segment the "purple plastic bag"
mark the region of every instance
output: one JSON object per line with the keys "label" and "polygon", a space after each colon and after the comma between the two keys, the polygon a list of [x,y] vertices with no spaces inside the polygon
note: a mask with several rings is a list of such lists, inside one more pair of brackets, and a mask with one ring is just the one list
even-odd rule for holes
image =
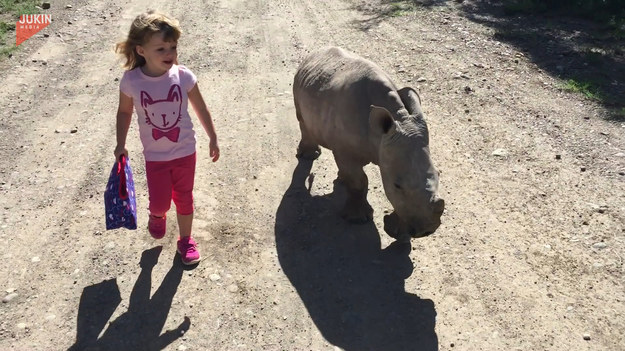
{"label": "purple plastic bag", "polygon": [[104,194],[106,225],[107,230],[124,227],[128,229],[137,229],[137,221],[136,200],[133,177],[129,161],[123,154],[119,162],[115,162],[111,172]]}

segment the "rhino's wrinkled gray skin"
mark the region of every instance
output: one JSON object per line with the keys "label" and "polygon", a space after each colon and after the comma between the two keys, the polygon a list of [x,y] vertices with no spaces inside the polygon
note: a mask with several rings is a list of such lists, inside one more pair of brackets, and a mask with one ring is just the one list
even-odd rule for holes
{"label": "rhino's wrinkled gray skin", "polygon": [[342,213],[343,217],[352,222],[363,222],[372,218],[373,210],[367,201],[368,181],[362,167],[371,162],[379,166],[385,192],[395,211],[384,218],[384,230],[399,241],[408,241],[412,237],[421,237],[433,233],[440,225],[440,218],[444,210],[444,201],[438,195],[438,173],[430,159],[428,130],[420,106],[420,100],[416,92],[410,88],[397,89],[386,74],[375,64],[363,58],[339,48],[330,47],[311,54],[303,61],[295,76],[293,88],[295,105],[302,136],[298,149],[298,158],[315,159],[322,153],[319,145],[332,150],[339,170],[338,177],[347,186],[348,198]]}

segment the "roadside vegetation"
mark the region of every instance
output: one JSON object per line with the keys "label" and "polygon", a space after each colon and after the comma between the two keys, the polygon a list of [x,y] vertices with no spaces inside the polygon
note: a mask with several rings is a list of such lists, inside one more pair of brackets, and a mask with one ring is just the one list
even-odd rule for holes
{"label": "roadside vegetation", "polygon": [[[562,47],[558,55],[565,57],[555,64],[557,76],[563,79],[563,90],[581,94],[587,98],[603,103],[610,112],[609,120],[625,121],[625,103],[622,98],[625,84],[625,54],[622,49],[625,38],[625,0],[505,0],[504,5],[504,13],[512,18],[542,16],[550,22],[561,22],[567,18],[588,21],[588,25],[575,26],[570,24],[551,27],[536,27],[534,31],[519,30],[515,32],[533,33],[534,37],[518,38],[507,38],[530,49],[529,41],[566,43],[565,39],[547,35],[550,31],[554,33],[571,33],[584,40],[567,42],[568,48]],[[502,36],[506,37],[506,29],[499,32]],[[541,61],[554,61],[542,56]]]}
{"label": "roadside vegetation", "polygon": [[15,42],[15,32],[16,24],[21,14],[34,14],[39,13],[39,5],[41,5],[41,1],[27,0],[0,0],[0,59],[10,56],[16,49]]}
{"label": "roadside vegetation", "polygon": [[601,103],[607,110],[606,119],[621,122],[625,121],[625,29],[625,0],[505,0],[497,2],[485,0],[380,0],[384,7],[366,26],[371,26],[389,17],[405,16],[422,8],[433,8],[449,6],[455,6],[470,20],[493,28],[495,39],[515,46],[542,69],[561,81],[561,89]]}

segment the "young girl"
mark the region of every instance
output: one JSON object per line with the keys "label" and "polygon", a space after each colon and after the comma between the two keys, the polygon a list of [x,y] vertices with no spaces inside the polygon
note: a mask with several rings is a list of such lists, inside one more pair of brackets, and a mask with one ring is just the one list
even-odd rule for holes
{"label": "young girl", "polygon": [[116,46],[116,51],[127,59],[124,66],[127,70],[121,80],[119,105],[117,115],[117,145],[113,153],[118,161],[121,155],[128,155],[125,145],[134,106],[138,117],[140,138],[143,143],[149,199],[149,211],[148,230],[155,239],[161,239],[166,233],[166,212],[170,209],[172,198],[175,202],[180,235],[176,246],[183,263],[189,265],[199,262],[200,256],[195,242],[191,237],[191,233],[194,207],[192,194],[196,160],[195,148],[196,140],[192,122],[187,110],[189,101],[210,139],[209,148],[213,163],[219,159],[219,149],[212,119],[198,87],[196,76],[186,67],[177,64],[177,42],[181,34],[178,21],[158,12],[149,11],[136,17],[131,26],[127,39]]}

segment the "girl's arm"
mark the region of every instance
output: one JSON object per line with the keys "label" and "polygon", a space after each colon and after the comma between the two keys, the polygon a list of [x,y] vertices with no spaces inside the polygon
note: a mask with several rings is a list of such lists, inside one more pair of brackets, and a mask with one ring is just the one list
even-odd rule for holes
{"label": "girl's arm", "polygon": [[219,159],[220,154],[217,137],[212,119],[209,111],[200,92],[198,85],[196,84],[188,93],[188,97],[194,110],[206,132],[210,139],[209,150],[210,148],[210,158],[211,156],[214,163]]}
{"label": "girl's arm", "polygon": [[128,156],[128,152],[125,147],[127,135],[130,125],[132,117],[133,107],[133,101],[131,97],[129,97],[120,91],[120,95],[116,121],[116,132],[117,144],[114,153],[116,160],[119,160],[120,156],[124,155]]}

